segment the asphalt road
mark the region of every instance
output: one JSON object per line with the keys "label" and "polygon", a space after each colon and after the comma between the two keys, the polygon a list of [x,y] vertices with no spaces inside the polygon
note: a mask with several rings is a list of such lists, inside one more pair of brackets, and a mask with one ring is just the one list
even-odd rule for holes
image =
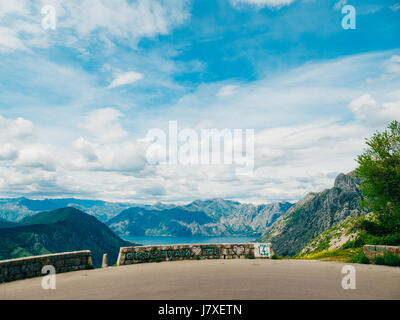
{"label": "asphalt road", "polygon": [[0,285],[0,299],[195,299],[301,299],[400,299],[400,268],[383,266],[351,264],[356,270],[356,289],[343,290],[341,281],[345,275],[341,273],[344,263],[294,260],[244,260],[216,260],[168,262],[134,265],[65,273],[57,275],[56,290],[43,290],[41,284],[42,278],[27,279]]}

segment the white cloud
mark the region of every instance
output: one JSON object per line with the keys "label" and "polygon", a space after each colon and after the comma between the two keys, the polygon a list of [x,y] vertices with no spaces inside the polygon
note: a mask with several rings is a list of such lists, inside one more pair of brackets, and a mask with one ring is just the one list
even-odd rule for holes
{"label": "white cloud", "polygon": [[14,29],[4,27],[0,27],[0,53],[11,52],[15,50],[16,50],[28,51],[28,48],[24,45],[23,41],[19,38],[17,33]]}
{"label": "white cloud", "polygon": [[122,127],[119,121],[119,119],[122,115],[117,109],[113,108],[101,108],[103,109],[98,109],[92,112],[84,118],[84,122],[80,123],[80,127],[88,131],[94,137],[96,141],[106,142],[119,140],[127,135],[127,133]]}
{"label": "white cloud", "polygon": [[239,86],[231,85],[226,85],[221,88],[217,94],[218,97],[225,97],[233,95],[235,93],[235,89]]}
{"label": "white cloud", "polygon": [[113,108],[106,108],[93,111],[84,118],[84,122],[79,125],[93,135],[88,138],[80,137],[73,142],[73,147],[79,153],[69,163],[73,169],[79,170],[100,171],[128,171],[132,173],[140,171],[145,167],[146,163],[145,155],[148,142],[130,141],[126,140],[127,132],[123,128],[119,120],[122,115],[119,111]]}
{"label": "white cloud", "polygon": [[339,1],[335,3],[334,8],[335,11],[338,11],[342,9],[342,7],[348,3],[348,0],[339,0]]}
{"label": "white cloud", "polygon": [[23,141],[30,142],[35,138],[32,122],[24,119],[20,117],[16,119],[6,119],[0,115],[0,142],[3,143],[7,142],[14,143],[19,143]]}
{"label": "white cloud", "polygon": [[175,26],[180,24],[189,17],[188,6],[187,1],[181,0],[139,0],[131,2],[124,0],[84,0],[82,1],[57,1],[64,11],[65,26],[76,30],[80,36],[86,36],[98,30],[104,30],[109,35],[120,38],[128,37],[131,39],[139,38],[145,36],[151,37],[158,34],[166,34]]}
{"label": "white cloud", "polygon": [[6,15],[6,14],[27,15],[29,14],[29,2],[26,0],[11,1],[7,0],[0,0],[0,17],[2,17]]}
{"label": "white cloud", "polygon": [[377,82],[390,81],[394,79],[400,75],[400,56],[398,55],[392,55],[390,58],[383,62],[384,69],[378,77],[374,78],[367,78],[366,81],[369,84],[373,84]]}
{"label": "white cloud", "polygon": [[[0,36],[0,52],[7,52],[15,50],[25,50],[29,48],[44,47],[49,45],[50,38],[53,45],[73,46],[82,50],[87,44],[96,41],[101,41],[111,48],[114,42],[121,42],[134,47],[141,38],[167,34],[175,27],[181,24],[190,17],[190,0],[138,0],[134,1],[122,0],[41,0],[33,6],[31,1],[21,0],[16,1],[0,0],[0,26],[8,30],[3,30]],[[52,33],[40,28],[40,22],[43,17],[40,11],[44,5],[51,5],[55,7],[57,16],[57,37],[50,37]]]}
{"label": "white cloud", "polygon": [[398,12],[396,11],[400,10],[400,2],[396,3],[394,5],[390,6],[390,9],[395,12]]}
{"label": "white cloud", "polygon": [[257,166],[270,165],[274,165],[291,166],[301,171],[308,167],[310,171],[313,166],[317,166],[321,169],[328,170],[331,168],[336,170],[342,167],[346,168],[348,161],[361,147],[363,143],[362,137],[368,134],[370,130],[362,125],[353,123],[341,125],[333,121],[326,121],[324,122],[316,122],[304,125],[278,127],[264,130],[260,132],[256,135],[256,155],[258,155],[257,162]]}
{"label": "white cloud", "polygon": [[36,143],[23,146],[18,151],[18,157],[13,164],[17,167],[30,167],[43,168],[44,170],[51,171],[55,170],[58,164],[61,160],[57,155],[57,150],[54,148],[52,146],[40,143]]}
{"label": "white cloud", "polygon": [[[19,168],[7,166],[0,166],[0,189],[3,194],[12,196],[24,194],[41,194],[43,195],[47,193],[51,195],[55,192],[61,192],[60,187],[57,183],[57,173],[47,171],[40,168],[29,168],[29,170],[24,170],[23,168]],[[66,189],[62,189],[63,192]]]}
{"label": "white cloud", "polygon": [[369,94],[365,94],[351,101],[348,107],[354,114],[357,119],[363,120],[370,125],[378,126],[387,124],[393,120],[400,119],[400,101],[384,102],[380,104]]}
{"label": "white cloud", "polygon": [[386,70],[388,73],[395,74],[400,74],[400,55],[393,55],[386,63]]}
{"label": "white cloud", "polygon": [[[373,94],[375,89],[366,85],[365,80],[370,74],[375,74],[382,71],[382,62],[386,59],[387,55],[368,54],[352,56],[318,63],[310,63],[294,69],[278,71],[275,76],[269,76],[256,81],[244,83],[238,83],[233,95],[220,98],[215,95],[226,83],[210,83],[201,85],[196,90],[185,95],[174,105],[167,109],[166,114],[154,114],[154,116],[145,118],[137,115],[152,127],[158,127],[171,119],[178,119],[181,126],[199,128],[253,128],[260,131],[265,128],[300,123],[307,123],[313,120],[318,119],[325,121],[329,119],[336,119],[348,113],[347,106],[351,100],[363,94],[366,90],[370,90]],[[396,87],[396,83],[386,83],[386,88],[380,90],[393,91]]]}
{"label": "white cloud", "polygon": [[0,146],[0,160],[8,160],[15,159],[18,155],[18,149],[12,143],[6,142],[7,143],[2,143]]}
{"label": "white cloud", "polygon": [[16,119],[6,119],[0,115],[0,161],[9,166],[14,166],[17,168],[42,168],[50,171],[55,170],[57,164],[60,160],[57,155],[56,149],[49,145],[41,143],[39,138],[34,130],[32,122],[29,121],[20,117]]}
{"label": "white cloud", "polygon": [[129,172],[132,174],[142,170],[146,164],[146,159],[145,157],[147,145],[133,141],[125,141],[109,143],[101,142],[93,142],[82,137],[74,141],[73,145],[78,153],[75,158],[71,159],[70,164],[74,170],[103,171],[122,171]]}
{"label": "white cloud", "polygon": [[254,6],[260,8],[266,7],[273,8],[279,8],[290,5],[290,4],[294,2],[296,0],[231,0],[232,6],[236,7],[240,4],[246,4]]}
{"label": "white cloud", "polygon": [[30,1],[24,0],[16,1],[0,0],[0,53],[8,53],[14,51],[24,51],[31,52],[31,49],[35,47],[47,47],[48,45],[49,33],[42,29],[40,22],[41,17],[39,8]]}
{"label": "white cloud", "polygon": [[[233,95],[226,95],[222,98],[215,95],[228,83],[224,82],[203,84],[172,106],[164,106],[162,113],[151,109],[141,112],[136,109],[100,108],[87,113],[82,119],[82,109],[74,108],[57,109],[57,115],[50,116],[51,111],[40,115],[40,128],[33,127],[33,123],[25,119],[9,119],[0,117],[0,193],[4,194],[40,196],[65,195],[111,200],[154,201],[188,201],[197,198],[223,197],[255,202],[262,202],[280,199],[299,199],[307,192],[320,190],[331,186],[337,173],[353,170],[356,165],[354,160],[364,147],[364,138],[368,137],[388,120],[398,119],[400,95],[397,81],[383,81],[376,86],[367,85],[364,80],[369,76],[397,70],[389,65],[397,63],[397,55],[391,52],[361,55],[307,65],[291,70],[282,70],[274,76],[247,83],[228,82],[237,84]],[[246,177],[235,176],[235,166],[227,165],[148,165],[145,158],[148,141],[143,140],[149,128],[165,129],[171,119],[178,120],[179,129],[188,128],[255,128],[255,171]],[[79,78],[79,87],[84,87],[83,77],[70,75],[68,79]],[[43,128],[48,117],[52,123],[50,128]],[[25,113],[32,115],[31,109]],[[108,68],[105,72],[114,72]],[[36,124],[35,118],[29,118]]]}
{"label": "white cloud", "polygon": [[142,79],[143,77],[144,76],[140,73],[134,72],[128,72],[119,75],[113,80],[107,88],[110,89],[120,86],[132,83]]}
{"label": "white cloud", "polygon": [[55,145],[44,143],[35,131],[31,122],[22,118],[8,119],[0,116],[0,193],[15,196],[23,194],[37,196],[52,196],[78,194],[82,196],[97,197],[107,199],[122,199],[136,195],[136,188],[134,174],[139,174],[146,164],[145,156],[146,144],[134,141],[124,141],[125,133],[118,121],[121,114],[114,108],[97,110],[89,114],[85,119],[84,126],[94,137],[82,137],[74,141],[69,145]]}

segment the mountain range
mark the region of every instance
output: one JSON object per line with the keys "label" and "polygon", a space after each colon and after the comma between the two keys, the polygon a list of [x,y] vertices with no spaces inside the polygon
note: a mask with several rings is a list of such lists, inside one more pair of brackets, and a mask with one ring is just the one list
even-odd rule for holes
{"label": "mountain range", "polygon": [[35,200],[22,197],[17,198],[6,198],[0,199],[0,219],[16,222],[27,216],[44,211],[54,210],[69,207],[73,207],[85,212],[96,217],[100,221],[104,222],[119,214],[122,211],[131,207],[136,207],[160,210],[174,207],[177,205],[166,204],[159,202],[153,205],[147,204],[128,203],[108,202],[100,200],[92,200],[69,198]]}
{"label": "mountain range", "polygon": [[[106,223],[117,233],[121,235],[162,235],[185,236],[198,235],[209,236],[232,235],[249,235],[260,234],[280,216],[288,210],[293,204],[288,202],[266,204],[260,205],[244,204],[234,201],[221,199],[197,200],[187,205],[164,204],[160,202],[152,205],[131,203],[116,203],[97,200],[88,200],[71,198],[35,200],[22,197],[18,198],[0,199],[0,219],[6,220],[10,222],[18,222],[27,217],[43,211],[49,211],[68,207],[72,207],[94,216],[100,221]],[[182,212],[188,212],[187,216],[182,216]],[[143,213],[147,217],[140,217]]]}
{"label": "mountain range", "polygon": [[108,220],[119,213],[123,210],[133,206],[135,204],[121,203],[115,203],[98,200],[89,200],[69,198],[55,199],[34,200],[23,197],[18,198],[8,198],[0,199],[0,218],[10,221],[15,222],[19,221],[25,217],[39,212],[59,209],[69,207],[74,207],[94,216],[99,220],[103,222]]}
{"label": "mountain range", "polygon": [[[118,204],[95,200],[61,199],[31,200],[23,197],[15,199],[1,199],[1,216],[14,219],[10,221],[0,218],[0,260],[52,253],[80,250],[91,250],[94,264],[100,266],[103,253],[108,253],[110,263],[116,260],[120,247],[137,245],[121,239],[117,234],[124,236],[135,235],[163,235],[182,236],[205,235],[213,236],[226,235],[251,235],[259,234],[292,206],[289,202],[269,204],[256,206],[222,199],[198,200],[184,206],[172,205],[160,203],[153,205],[139,205],[123,210],[118,215],[116,210],[126,208],[128,204]],[[105,219],[106,215],[112,217],[107,223],[110,228],[104,222],[99,221],[99,217]],[[90,215],[75,207],[88,209]],[[112,212],[106,212],[107,208],[113,208]],[[62,209],[58,206],[67,206]]]}
{"label": "mountain range", "polygon": [[259,235],[268,227],[274,223],[276,219],[286,212],[293,205],[288,202],[265,204],[256,206],[251,204],[243,204],[239,202],[217,198],[210,200],[197,200],[187,205],[158,210],[146,208],[134,207],[123,211],[118,215],[108,221],[107,224],[116,234],[123,236],[230,236]]}
{"label": "mountain range", "polygon": [[95,200],[64,199],[31,200],[26,198],[0,199],[0,259],[16,258],[23,256],[77,250],[92,250],[94,264],[101,264],[102,253],[108,253],[110,261],[115,260],[120,246],[129,246],[134,244],[120,239],[139,236],[258,236],[260,242],[271,242],[277,254],[285,256],[315,252],[321,249],[339,246],[350,239],[348,229],[350,218],[365,215],[369,211],[360,209],[361,192],[359,187],[360,181],[353,173],[337,175],[333,187],[320,192],[312,192],[296,203],[284,202],[256,205],[221,199],[197,200],[185,205],[175,205],[159,203],[152,205],[113,203]]}

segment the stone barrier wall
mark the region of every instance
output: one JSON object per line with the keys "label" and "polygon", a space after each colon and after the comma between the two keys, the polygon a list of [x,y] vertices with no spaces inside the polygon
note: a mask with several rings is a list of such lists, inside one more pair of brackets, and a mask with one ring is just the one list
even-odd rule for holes
{"label": "stone barrier wall", "polygon": [[42,268],[47,265],[54,266],[57,273],[87,269],[92,263],[91,251],[75,251],[77,252],[72,252],[53,254],[15,259],[0,261],[0,283],[5,282],[27,278],[42,276],[46,275],[42,273]]}
{"label": "stone barrier wall", "polygon": [[363,250],[364,254],[369,260],[373,260],[377,255],[383,256],[386,252],[389,252],[396,255],[400,257],[400,248],[399,246],[395,246],[375,245],[364,245]]}
{"label": "stone barrier wall", "polygon": [[193,244],[171,245],[165,245],[126,247],[120,249],[117,265],[124,265],[149,262],[171,261],[182,260],[222,259],[235,259],[258,258],[270,258],[273,254],[272,246],[269,244],[244,243],[242,244]]}

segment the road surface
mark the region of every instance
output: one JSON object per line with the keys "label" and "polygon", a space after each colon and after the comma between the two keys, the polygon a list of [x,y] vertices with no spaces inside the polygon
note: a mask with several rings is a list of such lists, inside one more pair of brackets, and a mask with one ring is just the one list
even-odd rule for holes
{"label": "road surface", "polygon": [[42,278],[27,279],[0,285],[0,299],[169,299],[212,299],[330,299],[400,299],[400,268],[383,266],[351,264],[356,270],[356,289],[343,290],[341,281],[345,275],[341,273],[344,263],[300,260],[259,260],[239,259],[237,260],[219,260],[183,261],[141,264],[66,273],[57,275],[56,290],[43,290],[41,284]]}

